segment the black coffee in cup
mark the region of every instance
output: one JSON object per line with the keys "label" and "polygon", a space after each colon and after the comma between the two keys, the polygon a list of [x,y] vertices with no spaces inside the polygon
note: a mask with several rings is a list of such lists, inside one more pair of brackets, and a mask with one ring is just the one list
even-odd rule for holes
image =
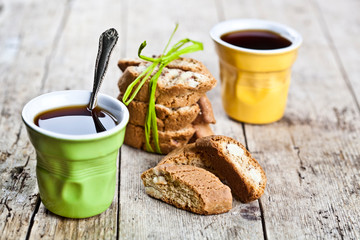
{"label": "black coffee in cup", "polygon": [[243,30],[239,31],[231,32],[221,35],[221,39],[226,42],[233,45],[244,48],[260,50],[270,50],[288,47],[291,45],[291,41],[274,32],[266,30]]}

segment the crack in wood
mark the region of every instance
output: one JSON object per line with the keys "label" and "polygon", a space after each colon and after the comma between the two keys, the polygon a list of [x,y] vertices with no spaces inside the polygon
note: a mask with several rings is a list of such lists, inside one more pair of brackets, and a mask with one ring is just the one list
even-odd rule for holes
{"label": "crack in wood", "polygon": [[205,230],[210,227],[215,223],[213,222],[212,222],[208,224],[204,227],[204,231]]}
{"label": "crack in wood", "polygon": [[16,138],[14,142],[11,147],[12,148],[14,148],[18,143],[18,142],[20,139],[21,132],[23,128],[23,124],[21,122],[18,132],[16,134]]}
{"label": "crack in wood", "polygon": [[[305,179],[305,177],[302,172],[305,172],[307,169],[307,165],[306,167],[303,160],[301,156],[301,150],[299,146],[296,146],[295,140],[289,129],[291,143],[292,141],[293,148],[296,152],[297,157],[299,160],[299,168],[300,169],[296,170],[298,177],[300,186],[301,185]],[[311,165],[308,166],[310,168],[312,173],[316,176],[317,174],[313,166]]]}
{"label": "crack in wood", "polygon": [[12,208],[10,207],[9,206],[7,202],[8,199],[6,197],[4,204],[4,205],[6,208],[8,212],[7,216],[6,217],[5,222],[7,222],[8,218],[12,217],[11,216],[11,214]]}
{"label": "crack in wood", "polygon": [[299,169],[297,171],[298,176],[300,185],[302,184],[303,180],[305,180],[305,177],[302,172],[305,172],[307,169],[307,167],[311,170],[312,174],[315,174],[313,175],[317,176],[317,173],[314,167],[310,164],[306,167],[301,156],[301,152],[300,147],[296,146],[293,146],[294,150],[296,150],[296,153],[299,160]]}
{"label": "crack in wood", "polygon": [[306,168],[302,159],[300,155],[300,147],[294,146],[294,150],[298,151],[297,152],[297,156],[299,160],[300,166],[300,170],[301,170],[305,171],[306,169]]}
{"label": "crack in wood", "polygon": [[245,128],[245,124],[243,123],[241,123],[244,137],[245,145],[246,149],[249,151],[250,151],[248,145],[246,133]]}
{"label": "crack in wood", "polygon": [[30,159],[30,156],[28,156],[26,161],[24,165],[21,166],[17,166],[13,168],[10,172],[12,177],[18,179],[20,175],[24,172],[25,166],[26,168],[28,164]]}
{"label": "crack in wood", "polygon": [[26,240],[28,240],[30,237],[31,232],[34,222],[36,214],[37,215],[40,205],[41,201],[40,196],[41,195],[37,194],[37,197],[34,210],[32,216],[31,216],[29,225],[25,239]]}
{"label": "crack in wood", "polygon": [[30,158],[30,154],[27,158],[25,165],[24,163],[24,168],[28,165]]}
{"label": "crack in wood", "polygon": [[[264,209],[261,202],[261,199],[258,199],[258,202],[260,211],[260,215],[262,227],[264,240],[266,240],[268,239],[267,234],[265,219],[264,213]],[[245,128],[245,124],[243,123],[241,123],[244,137],[245,145],[246,149],[249,151],[250,151],[248,145],[247,137]]]}
{"label": "crack in wood", "polygon": [[[266,240],[268,239],[267,234],[266,224],[265,222],[264,209],[262,205],[261,199],[258,199],[258,202],[260,211],[260,215],[262,227],[264,240]],[[245,145],[245,146],[248,151],[250,151],[248,145],[247,136],[246,134],[245,123],[241,123],[244,137]]]}
{"label": "crack in wood", "polygon": [[22,166],[17,166],[13,168],[10,172],[11,178],[14,179],[14,183],[10,186],[10,190],[14,191],[15,190],[17,185],[19,182],[20,180],[20,185],[18,189],[21,190],[25,186],[26,180],[27,179],[31,177],[30,173],[25,170],[25,168],[29,162],[30,156],[28,156],[26,163]]}
{"label": "crack in wood", "polygon": [[264,213],[264,208],[263,208],[261,199],[262,198],[258,199],[259,206],[261,214],[261,220],[263,231],[264,240],[268,240],[266,225],[266,223]]}
{"label": "crack in wood", "polygon": [[344,239],[344,235],[343,230],[340,225],[340,219],[338,215],[336,214],[332,204],[330,204],[331,211],[334,215],[336,219],[336,223],[337,225],[336,229],[338,232],[342,240]]}
{"label": "crack in wood", "polygon": [[[296,154],[298,159],[299,159],[299,168],[300,169],[296,170],[298,177],[300,186],[301,184],[302,186],[302,183],[305,178],[305,176],[303,176],[302,171],[306,171],[306,168],[300,155],[300,147],[294,145],[294,146],[293,149],[296,150]],[[291,137],[293,144],[294,144],[294,140],[292,136]]]}
{"label": "crack in wood", "polygon": [[305,178],[298,169],[297,171],[299,182],[299,184],[302,185],[302,183]]}

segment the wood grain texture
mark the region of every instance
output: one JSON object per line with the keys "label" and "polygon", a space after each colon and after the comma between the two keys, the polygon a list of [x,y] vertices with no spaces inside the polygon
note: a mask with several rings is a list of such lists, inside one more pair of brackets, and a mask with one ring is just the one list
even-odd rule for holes
{"label": "wood grain texture", "polygon": [[[0,239],[263,239],[360,239],[360,115],[359,102],[360,90],[358,65],[360,57],[358,36],[359,4],[356,0],[333,1],[292,1],[278,0],[266,1],[256,0],[176,1],[154,0],[147,1],[113,0],[67,0],[55,1],[33,0],[0,0],[0,231]],[[243,205],[234,199],[233,208],[229,213],[211,216],[201,216],[180,210],[146,195],[140,176],[142,172],[156,165],[161,156],[140,151],[127,146],[121,148],[121,160],[119,164],[119,189],[110,208],[98,216],[80,220],[62,218],[51,213],[40,203],[35,174],[36,158],[20,117],[22,108],[27,101],[41,93],[67,89],[91,89],[99,35],[111,26],[119,30],[120,38],[111,58],[109,67],[101,91],[115,97],[118,93],[117,82],[121,74],[115,63],[121,57],[135,57],[140,43],[146,39],[148,45],[144,51],[145,55],[161,52],[177,21],[181,24],[173,41],[188,37],[204,43],[204,51],[189,55],[204,63],[218,80],[219,78],[218,59],[208,32],[215,23],[224,19],[249,17],[267,19],[284,23],[298,30],[305,37],[293,70],[293,77],[289,93],[288,105],[283,119],[275,123],[266,125],[245,125],[229,119],[223,110],[220,95],[220,82],[208,95],[212,103],[217,122],[213,127],[214,132],[232,137],[247,145],[249,149],[266,171],[268,183],[264,196],[258,201]]]}
{"label": "wood grain texture", "polygon": [[[254,4],[232,1],[226,1],[225,12],[225,18],[244,17],[253,17],[271,19],[291,26],[300,31],[304,38],[304,42],[293,70],[293,79],[289,94],[288,104],[284,118],[279,122],[263,126],[253,125],[246,125],[245,130],[250,151],[258,153],[257,157],[264,165],[268,178],[268,184],[265,195],[262,199],[266,225],[266,234],[269,239],[296,239],[300,238],[313,239],[359,239],[359,216],[360,190],[359,161],[360,143],[359,139],[360,125],[360,116],[355,102],[341,73],[342,69],[335,58],[334,51],[323,31],[323,25],[319,23],[319,13],[312,1],[293,1],[289,2],[279,1],[264,2],[255,6],[257,11],[253,11]],[[234,9],[242,9],[240,13]]]}
{"label": "wood grain texture", "polygon": [[318,20],[324,35],[327,39],[332,50],[332,53],[341,73],[342,78],[344,79],[349,89],[349,91],[356,100],[357,106],[360,112],[360,82],[359,80],[360,76],[359,72],[360,56],[358,53],[358,49],[360,49],[360,43],[358,40],[360,37],[359,25],[360,17],[357,13],[360,8],[360,2],[353,0],[348,0],[345,4],[341,4],[335,1],[330,1],[326,3],[322,1],[314,1],[314,7],[317,12]]}
{"label": "wood grain texture", "polygon": [[[120,210],[120,239],[247,239],[258,239],[263,237],[260,212],[258,203],[254,202],[246,205],[234,200],[232,209],[229,213],[213,216],[201,216],[177,209],[158,200],[153,199],[146,194],[140,177],[141,173],[149,168],[154,167],[161,158],[160,156],[140,151],[123,145],[121,163]],[[153,11],[146,12],[142,11],[143,5],[137,0],[136,2],[127,3],[127,26],[134,26],[128,31],[126,48],[124,52],[126,57],[136,57],[137,50],[140,43],[146,40],[148,45],[144,51],[148,56],[161,51],[171,32],[175,22],[179,22],[180,25],[173,42],[186,37],[203,42],[205,51],[190,55],[203,62],[218,79],[217,60],[212,41],[208,35],[210,28],[218,21],[216,4],[206,1],[184,1],[179,8],[178,3],[166,1],[147,1],[147,5],[152,6]],[[217,87],[208,94],[213,106],[217,123],[213,128],[216,133],[231,136],[244,143],[242,125],[229,119],[223,112],[220,99],[220,83]],[[137,17],[140,11],[143,18]],[[152,19],[148,23],[143,19]],[[196,12],[192,9],[202,9]],[[142,31],[135,31],[141,27]]]}
{"label": "wood grain texture", "polygon": [[[56,27],[60,23],[64,6],[63,2],[45,4],[46,1],[4,1],[2,5],[0,30],[1,46],[1,62],[0,127],[0,221],[0,239],[14,239],[25,238],[28,230],[32,214],[38,201],[38,193],[35,174],[35,155],[26,135],[26,131],[21,120],[21,110],[26,102],[40,93],[40,88],[46,62],[46,58],[50,53],[53,42],[56,37]],[[49,18],[48,22],[43,20]]]}

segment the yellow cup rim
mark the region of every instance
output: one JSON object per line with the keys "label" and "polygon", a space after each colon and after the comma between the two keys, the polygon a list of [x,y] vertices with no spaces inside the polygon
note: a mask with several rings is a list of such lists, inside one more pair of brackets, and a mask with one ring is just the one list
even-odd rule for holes
{"label": "yellow cup rim", "polygon": [[[300,47],[302,42],[302,38],[300,34],[294,29],[283,24],[267,20],[257,19],[253,19],[249,18],[247,19],[233,19],[224,21],[217,24],[213,26],[209,33],[212,39],[217,43],[221,45],[237,51],[250,53],[264,55],[279,54],[292,51]],[[221,36],[226,33],[237,31],[240,30],[267,30],[272,31],[291,41],[291,45],[287,47],[278,49],[266,50],[261,50],[245,48],[235,46],[226,42],[221,39]]]}

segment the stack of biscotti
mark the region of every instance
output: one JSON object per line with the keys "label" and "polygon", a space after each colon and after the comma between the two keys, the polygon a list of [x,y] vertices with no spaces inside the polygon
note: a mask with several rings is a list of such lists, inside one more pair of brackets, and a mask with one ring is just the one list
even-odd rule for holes
{"label": "stack of biscotti", "polygon": [[[163,70],[157,82],[157,86],[155,94],[155,109],[157,117],[158,135],[161,152],[164,154],[168,153],[176,148],[183,146],[190,141],[194,141],[200,137],[212,135],[213,133],[209,124],[214,124],[215,120],[210,102],[205,93],[216,85],[216,80],[201,62],[188,58],[180,58],[171,62]],[[148,109],[149,91],[149,80],[147,80],[128,107],[130,118],[126,130],[125,139],[124,143],[133,147],[146,150],[144,125]],[[118,65],[123,72],[118,84],[120,90],[119,99],[122,99],[123,95],[130,84],[148,67],[150,63],[139,59],[123,59],[118,62]],[[150,139],[150,144],[154,147],[152,139]]]}
{"label": "stack of biscotti", "polygon": [[[144,172],[141,177],[145,186],[146,193],[155,198],[162,200],[179,208],[202,214],[216,214],[230,211],[232,198],[227,191],[228,187],[219,180],[220,179],[227,184],[236,198],[245,203],[258,199],[264,192],[267,180],[265,173],[261,166],[251,155],[241,143],[229,137],[216,135],[200,138],[194,143],[186,145],[171,152],[160,161],[157,166]],[[211,189],[211,192],[204,193],[203,189]],[[189,179],[196,179],[196,181],[186,181],[182,178]],[[213,189],[221,189],[221,191],[216,191]],[[211,207],[208,206],[217,206],[217,208]],[[216,175],[219,179],[215,180]]]}

